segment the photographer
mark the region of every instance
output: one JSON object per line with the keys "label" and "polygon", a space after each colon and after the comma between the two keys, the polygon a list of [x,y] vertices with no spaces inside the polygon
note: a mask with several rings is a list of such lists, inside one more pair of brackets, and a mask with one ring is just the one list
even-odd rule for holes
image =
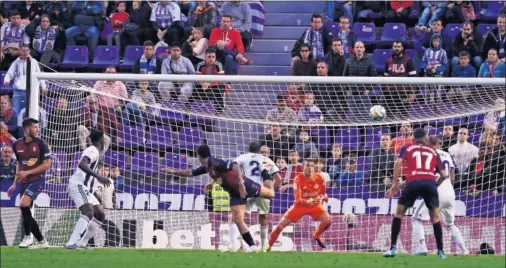
{"label": "photographer", "polygon": [[[185,75],[189,74],[194,75],[196,74],[194,67],[191,61],[187,58],[181,55],[182,51],[181,46],[178,42],[171,43],[171,55],[162,62],[162,74],[168,74]],[[192,94],[194,85],[192,82],[183,83],[173,82],[161,82],[159,85],[159,90],[160,94],[164,101],[168,101],[172,100],[177,99],[184,101],[188,101],[188,100]],[[177,92],[179,89],[179,96],[177,96]]]}
{"label": "photographer", "polygon": [[455,37],[453,44],[452,53],[452,67],[455,68],[459,63],[459,53],[463,51],[469,52],[472,65],[477,69],[478,69],[483,61],[481,56],[482,52],[481,49],[483,45],[484,41],[482,35],[478,32],[474,30],[474,26],[471,21],[467,21],[463,23],[463,24],[461,33]]}

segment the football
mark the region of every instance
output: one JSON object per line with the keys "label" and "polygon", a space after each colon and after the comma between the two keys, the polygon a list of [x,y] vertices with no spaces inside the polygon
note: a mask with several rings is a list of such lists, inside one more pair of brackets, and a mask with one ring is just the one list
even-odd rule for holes
{"label": "football", "polygon": [[378,121],[382,120],[385,116],[386,115],[386,111],[384,107],[380,105],[374,105],[374,106],[370,108],[370,116],[374,121]]}

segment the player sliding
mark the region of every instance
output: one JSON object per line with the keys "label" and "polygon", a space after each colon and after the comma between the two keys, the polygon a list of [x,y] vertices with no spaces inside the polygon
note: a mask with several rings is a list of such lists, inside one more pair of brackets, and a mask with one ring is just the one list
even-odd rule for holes
{"label": "player sliding", "polygon": [[[20,193],[21,198],[20,203],[20,207],[24,232],[25,235],[18,248],[48,248],[48,243],[44,238],[40,230],[37,222],[33,217],[30,209],[33,205],[34,201],[44,188],[45,184],[44,174],[51,166],[51,155],[47,143],[38,137],[39,130],[38,121],[34,119],[28,118],[22,121],[22,125],[24,132],[24,137],[17,140],[13,145],[13,149],[17,160],[16,175],[13,183],[7,192],[8,197],[10,198],[19,181],[21,186]],[[39,244],[34,245],[31,235],[32,232]]]}
{"label": "player sliding", "polygon": [[270,251],[284,228],[293,223],[297,223],[304,215],[309,215],[316,221],[322,221],[313,235],[313,239],[316,240],[320,247],[325,248],[321,234],[331,226],[331,217],[321,203],[328,201],[328,197],[326,193],[326,186],[324,178],[321,175],[314,172],[315,160],[304,160],[303,173],[296,176],[294,180],[294,190],[295,200],[293,204],[284,215],[282,220],[272,232],[269,238],[269,246],[267,250]]}
{"label": "player sliding", "polygon": [[[277,166],[270,158],[263,156],[260,152],[262,146],[259,141],[252,141],[249,145],[249,153],[241,155],[234,160],[234,163],[240,166],[245,176],[258,184],[263,185],[269,189],[273,189],[282,183],[282,179],[279,173],[280,172]],[[267,216],[270,208],[270,200],[265,198],[258,197],[248,198],[247,208],[251,208],[255,204],[259,210],[258,218],[260,225],[261,252],[266,250],[268,232],[268,220]],[[230,228],[231,245],[235,239],[233,228]],[[268,173],[267,179],[264,179],[262,169],[265,169]],[[270,177],[270,175],[275,180],[275,184]]]}
{"label": "player sliding", "polygon": [[[440,140],[435,136],[430,136],[428,144],[434,148],[435,148],[441,159],[445,172],[450,175],[449,178],[445,179],[438,187],[438,192],[440,204],[440,209],[443,219],[451,233],[453,239],[456,243],[462,255],[470,254],[465,245],[460,231],[458,227],[454,225],[455,215],[455,192],[453,186],[455,178],[455,167],[452,158],[450,154],[440,149]],[[415,210],[412,218],[413,228],[413,232],[415,236],[415,241],[419,242],[415,255],[420,256],[426,256],[428,251],[425,241],[425,235],[423,226],[421,222],[422,220],[427,218],[427,209],[424,202],[421,202]],[[435,175],[439,177],[439,173]]]}
{"label": "player sliding", "polygon": [[[237,164],[212,157],[210,149],[207,145],[203,144],[198,147],[197,154],[199,160],[202,166],[192,170],[178,170],[170,168],[165,169],[167,173],[184,177],[197,176],[208,173],[213,181],[207,184],[206,188],[210,189],[214,183],[220,184],[224,190],[228,192],[230,196],[230,204],[233,220],[237,226],[245,242],[249,245],[250,249],[255,249],[255,243],[244,220],[244,215],[248,197],[259,197],[271,199],[274,198],[274,191],[251,180],[243,176],[240,168]],[[264,179],[272,179],[262,165],[260,171]]]}
{"label": "player sliding", "polygon": [[[77,222],[68,242],[64,245],[66,249],[86,249],[88,241],[94,236],[101,226],[105,217],[104,208],[93,194],[95,178],[101,183],[107,186],[111,185],[109,179],[101,176],[96,171],[99,163],[100,153],[103,149],[104,133],[99,131],[92,131],[90,137],[92,145],[85,149],[82,154],[77,168],[74,173],[70,178],[68,188],[69,194],[72,199],[81,212],[81,216]],[[81,239],[82,232],[84,233]]]}
{"label": "player sliding", "polygon": [[[401,227],[401,220],[404,216],[407,209],[412,207],[418,196],[422,197],[428,209],[433,226],[437,247],[438,255],[441,259],[445,259],[446,257],[443,251],[442,228],[440,221],[440,216],[438,192],[437,187],[446,177],[445,171],[443,170],[441,161],[437,152],[434,148],[426,145],[427,135],[425,129],[417,128],[414,132],[414,139],[415,143],[402,147],[394,166],[393,183],[392,187],[387,192],[387,197],[391,198],[399,192],[399,180],[401,173],[401,167],[405,161],[407,165],[406,176],[406,184],[404,189],[397,204],[396,214],[392,221],[391,238],[391,248],[382,255],[385,257],[394,257],[396,254],[396,244]],[[434,173],[434,170],[438,171],[440,175],[439,180]]]}

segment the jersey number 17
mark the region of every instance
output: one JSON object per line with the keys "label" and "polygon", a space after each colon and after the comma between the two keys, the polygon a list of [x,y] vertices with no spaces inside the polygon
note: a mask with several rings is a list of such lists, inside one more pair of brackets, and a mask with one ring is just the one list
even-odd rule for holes
{"label": "jersey number 17", "polygon": [[[416,151],[412,155],[416,162],[416,169],[421,170],[430,170],[431,168],[431,164],[433,156],[433,154],[426,152]],[[424,164],[422,167],[422,158],[425,158]]]}

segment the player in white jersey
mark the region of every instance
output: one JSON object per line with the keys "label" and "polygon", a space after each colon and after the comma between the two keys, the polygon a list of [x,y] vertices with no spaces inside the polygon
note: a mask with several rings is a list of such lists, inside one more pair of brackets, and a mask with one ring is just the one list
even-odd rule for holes
{"label": "player in white jersey", "polygon": [[[86,248],[88,241],[94,236],[101,226],[105,216],[103,207],[93,194],[94,184],[96,179],[103,184],[109,186],[110,182],[108,179],[96,173],[100,156],[100,152],[103,148],[104,138],[104,133],[99,131],[92,131],[90,137],[92,145],[84,150],[81,156],[78,166],[73,174],[70,178],[68,188],[70,196],[81,212],[81,217],[77,222],[69,240],[64,247],[68,249]],[[81,238],[83,231],[84,235]]]}
{"label": "player in white jersey", "polygon": [[[448,229],[452,235],[452,239],[456,242],[461,254],[468,255],[469,253],[465,245],[460,231],[458,227],[454,225],[455,215],[455,192],[453,186],[455,178],[455,166],[452,158],[449,153],[441,150],[439,139],[435,136],[431,136],[428,142],[430,146],[436,148],[446,173],[451,175],[439,184],[438,189],[440,211],[441,217],[446,224]],[[420,256],[426,256],[428,251],[425,240],[425,235],[423,226],[421,221],[430,219],[429,214],[424,202],[422,201],[416,208],[412,218],[413,231],[414,233],[416,243],[415,247],[415,255]]]}
{"label": "player in white jersey", "polygon": [[100,203],[106,209],[114,209],[115,199],[115,193],[114,180],[110,178],[109,173],[110,175],[110,170],[109,166],[102,165],[99,165],[98,174],[106,178],[111,182],[109,186],[104,185],[104,184],[97,180],[93,189],[93,193]]}

